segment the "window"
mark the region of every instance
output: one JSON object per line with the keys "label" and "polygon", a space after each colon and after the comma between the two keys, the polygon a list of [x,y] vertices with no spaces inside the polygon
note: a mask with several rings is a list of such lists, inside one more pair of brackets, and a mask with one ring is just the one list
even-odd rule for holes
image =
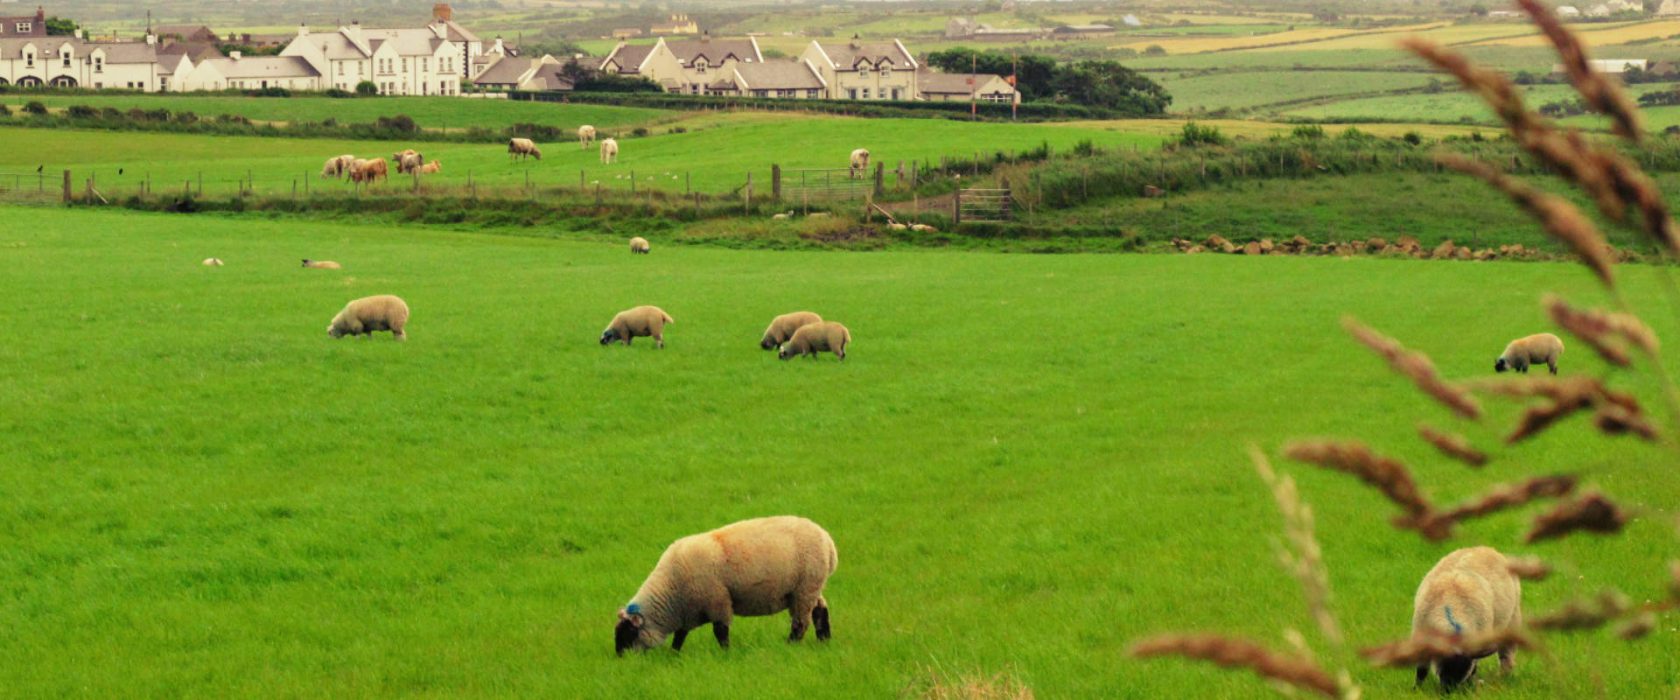
{"label": "window", "polygon": [[422,72],[427,72],[429,69],[429,59],[425,58],[421,58],[419,70]]}
{"label": "window", "polygon": [[880,68],[880,76],[883,78],[891,78],[891,66],[883,64]]}
{"label": "window", "polygon": [[697,73],[703,74],[706,73],[708,66],[707,62],[703,58],[694,62],[694,67]]}
{"label": "window", "polygon": [[818,90],[814,89],[809,89],[806,96],[810,99],[816,99],[818,96]]}
{"label": "window", "polygon": [[848,99],[854,100],[858,99],[858,92],[856,88],[848,88]]}
{"label": "window", "polygon": [[893,88],[891,92],[891,99],[895,101],[901,100],[901,88]]}
{"label": "window", "polygon": [[98,73],[102,72],[103,68],[103,58],[95,56],[94,61],[94,72]]}
{"label": "window", "polygon": [[15,26],[16,33],[21,34],[27,34],[32,32],[32,22],[18,22]]}
{"label": "window", "polygon": [[67,53],[61,53],[61,64],[63,68],[70,68],[72,59],[71,54]]}
{"label": "window", "polygon": [[408,59],[405,57],[401,59],[401,67],[403,72],[407,72],[409,69],[409,64]]}
{"label": "window", "polygon": [[866,100],[871,99],[871,88],[862,88],[862,99]]}
{"label": "window", "polygon": [[337,62],[337,74],[342,77],[344,74],[344,67],[345,67],[343,62]]}
{"label": "window", "polygon": [[33,68],[35,64],[35,54],[29,53],[25,54],[26,66],[28,68]]}

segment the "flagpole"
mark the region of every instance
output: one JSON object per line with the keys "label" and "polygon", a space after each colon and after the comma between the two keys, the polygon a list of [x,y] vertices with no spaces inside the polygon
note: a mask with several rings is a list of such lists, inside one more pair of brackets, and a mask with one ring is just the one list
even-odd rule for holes
{"label": "flagpole", "polygon": [[1010,82],[1013,93],[1011,96],[1011,120],[1015,122],[1017,115],[1019,101],[1018,80],[1018,53],[1012,52],[1012,73]]}
{"label": "flagpole", "polygon": [[971,53],[971,72],[968,77],[968,81],[971,88],[971,116],[977,121],[977,88],[975,76],[977,69],[977,53]]}

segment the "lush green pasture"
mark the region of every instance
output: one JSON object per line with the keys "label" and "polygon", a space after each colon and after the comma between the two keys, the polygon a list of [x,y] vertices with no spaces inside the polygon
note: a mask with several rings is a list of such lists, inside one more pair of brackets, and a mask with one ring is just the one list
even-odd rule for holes
{"label": "lush green pasture", "polygon": [[[74,172],[77,184],[93,173],[108,193],[132,193],[149,174],[155,190],[177,189],[203,172],[206,194],[231,192],[249,172],[258,193],[289,193],[295,180],[311,179],[313,189],[348,190],[349,184],[318,179],[323,160],[339,153],[386,157],[412,144],[429,158],[441,161],[443,172],[426,180],[435,187],[465,188],[469,171],[478,186],[522,186],[528,171],[534,185],[576,187],[582,170],[586,184],[627,190],[634,170],[640,188],[682,192],[687,178],[700,191],[729,191],[743,186],[750,170],[760,191],[768,191],[772,163],[788,168],[846,168],[851,150],[864,146],[891,170],[900,161],[937,162],[941,156],[969,158],[978,153],[1025,151],[1045,143],[1064,150],[1085,139],[1107,147],[1159,144],[1161,137],[1095,128],[1041,124],[974,123],[931,119],[873,119],[749,113],[696,121],[687,133],[670,133],[663,128],[646,138],[620,138],[620,163],[603,167],[596,149],[582,150],[576,142],[545,144],[543,161],[511,162],[502,144],[402,143],[42,129],[0,128],[0,173],[33,173],[39,165],[53,177],[67,167]],[[413,184],[403,176],[375,187],[405,190]]]}
{"label": "lush green pasture", "polygon": [[1265,71],[1261,72],[1223,72],[1180,78],[1158,77],[1173,97],[1172,109],[1176,112],[1225,109],[1245,109],[1288,101],[1311,99],[1332,99],[1341,96],[1423,87],[1435,76],[1416,72],[1328,71]]}
{"label": "lush green pasture", "polygon": [[[1570,574],[1525,588],[1531,612],[1613,584],[1640,601],[1660,595],[1680,492],[1670,452],[1596,438],[1576,419],[1477,473],[1443,461],[1412,435],[1414,418],[1454,423],[1340,334],[1337,319],[1351,312],[1429,352],[1449,377],[1481,376],[1508,338],[1546,327],[1534,300],[1547,288],[1595,302],[1594,283],[1574,265],[1182,256],[1026,256],[931,252],[857,254],[731,251],[655,243],[654,255],[631,257],[620,241],[575,241],[270,220],[11,208],[0,236],[0,321],[15,332],[0,347],[7,449],[0,456],[0,687],[20,697],[200,696],[893,697],[926,674],[1012,673],[1044,697],[1253,697],[1267,692],[1259,681],[1193,664],[1128,661],[1123,650],[1142,634],[1181,629],[1218,629],[1280,642],[1284,627],[1310,630],[1297,589],[1270,554],[1280,520],[1242,450],[1299,436],[1357,435],[1414,464],[1426,491],[1447,502],[1532,472],[1579,471],[1641,514],[1626,536],[1517,546],[1525,520],[1509,514],[1467,527],[1459,544],[1486,543],[1559,561]],[[809,515],[834,533],[842,562],[828,589],[836,639],[787,646],[785,619],[738,619],[726,654],[701,630],[685,652],[613,657],[613,618],[672,539],[742,518],[781,513]],[[1285,464],[1316,509],[1339,615],[1354,646],[1405,635],[1416,581],[1449,548],[1390,530],[1381,498],[1351,479]],[[1514,679],[1491,674],[1483,698],[1665,697],[1680,679],[1677,637],[1670,620],[1634,646],[1595,634],[1551,638],[1555,664],[1526,654]],[[847,323],[857,336],[850,359],[780,363],[755,345],[771,315],[805,307]],[[400,293],[413,307],[409,342],[328,339],[323,326],[347,299],[373,293]],[[675,316],[666,347],[600,348],[595,337],[615,310],[656,303]],[[1367,697],[1407,696],[1412,673],[1359,668]],[[1624,274],[1637,305],[1659,298],[1648,269]],[[1603,372],[1588,352],[1571,348],[1566,373]],[[300,257],[338,259],[343,272],[298,270]],[[1492,425],[1466,427],[1481,445],[1495,445]],[[1673,316],[1657,314],[1658,334],[1675,336]]]}
{"label": "lush green pasture", "polygon": [[[1496,116],[1480,99],[1470,94],[1450,89],[1436,94],[1413,94],[1365,98],[1307,106],[1284,111],[1285,115],[1309,119],[1345,119],[1391,121],[1420,121],[1496,123]],[[1532,108],[1538,108],[1546,103],[1575,99],[1579,96],[1569,85],[1534,85],[1521,87],[1525,102]],[[1666,84],[1630,85],[1630,92],[1636,95],[1649,91],[1672,89]]]}
{"label": "lush green pasture", "polygon": [[370,123],[382,116],[407,115],[427,129],[457,129],[473,126],[497,129],[516,123],[534,123],[560,126],[569,129],[585,123],[608,128],[631,126],[674,116],[671,112],[656,109],[594,105],[517,102],[502,100],[431,97],[405,97],[338,99],[314,97],[269,98],[193,95],[0,95],[0,101],[16,112],[26,102],[39,101],[54,109],[77,105],[120,109],[165,109],[175,112],[191,112],[205,118],[226,114],[243,116],[253,120],[276,122],[319,122],[331,117],[341,123]]}

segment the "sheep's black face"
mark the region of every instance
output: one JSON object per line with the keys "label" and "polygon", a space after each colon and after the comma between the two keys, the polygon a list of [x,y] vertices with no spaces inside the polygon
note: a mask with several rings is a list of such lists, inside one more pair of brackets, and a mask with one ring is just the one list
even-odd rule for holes
{"label": "sheep's black face", "polygon": [[619,339],[615,330],[609,328],[603,332],[600,338],[600,345],[607,345]]}
{"label": "sheep's black face", "polygon": [[1468,656],[1454,656],[1438,660],[1436,664],[1436,670],[1440,678],[1443,688],[1449,692],[1461,685],[1473,681],[1477,672],[1477,663],[1475,659]]}
{"label": "sheep's black face", "polygon": [[761,349],[768,351],[769,350],[776,349],[778,344],[770,337],[766,337],[761,340]]}
{"label": "sheep's black face", "polygon": [[787,360],[794,355],[785,347],[778,349],[778,360]]}
{"label": "sheep's black face", "polygon": [[1497,359],[1494,367],[1496,372],[1501,373],[1505,372],[1509,367],[1507,361],[1502,357]]}
{"label": "sheep's black face", "polygon": [[640,628],[635,618],[622,615],[615,629],[615,653],[621,657],[625,651],[634,647],[640,635]]}

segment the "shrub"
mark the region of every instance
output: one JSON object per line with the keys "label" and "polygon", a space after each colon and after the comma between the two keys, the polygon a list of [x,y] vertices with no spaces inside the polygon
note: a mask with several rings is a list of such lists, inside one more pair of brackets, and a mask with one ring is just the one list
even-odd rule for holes
{"label": "shrub", "polygon": [[1292,138],[1311,140],[1317,140],[1325,137],[1325,132],[1321,125],[1313,124],[1296,126],[1291,132]]}
{"label": "shrub", "polygon": [[377,128],[381,130],[402,132],[403,133],[413,133],[420,130],[412,118],[406,115],[400,114],[395,116],[387,117],[382,116],[377,119]]}
{"label": "shrub", "polygon": [[25,104],[23,109],[25,113],[33,115],[43,115],[47,114],[47,109],[45,105],[39,101],[31,101]]}
{"label": "shrub", "polygon": [[327,89],[323,94],[329,98],[341,99],[355,97],[351,92],[336,87]]}
{"label": "shrub", "polygon": [[631,130],[631,136],[636,137],[644,137],[649,135],[648,129],[644,127],[637,127]]}
{"label": "shrub", "polygon": [[552,141],[559,140],[562,136],[562,130],[556,126],[526,123],[515,123],[505,129],[505,133],[511,137],[521,137],[541,141]]}
{"label": "shrub", "polygon": [[174,121],[181,124],[192,124],[198,122],[199,118],[194,112],[188,111],[184,111],[174,115]]}
{"label": "shrub", "polygon": [[1092,156],[1096,153],[1096,149],[1091,139],[1082,139],[1074,144],[1072,151],[1074,155],[1084,157]]}
{"label": "shrub", "polygon": [[687,128],[683,126],[673,126],[669,131],[670,134],[683,134],[688,132]]}
{"label": "shrub", "polygon": [[1191,147],[1206,145],[1226,145],[1228,140],[1217,127],[1200,125],[1194,122],[1187,122],[1182,129],[1179,137],[1175,143],[1180,146]]}
{"label": "shrub", "polygon": [[1420,133],[1416,131],[1408,131],[1403,135],[1402,139],[1407,143],[1414,146],[1421,145],[1423,139]]}
{"label": "shrub", "polygon": [[360,81],[355,88],[355,93],[359,96],[365,97],[376,96],[379,94],[379,88],[373,81]]}
{"label": "shrub", "polygon": [[1163,56],[1167,54],[1166,50],[1160,45],[1153,44],[1146,47],[1143,52],[1143,56]]}
{"label": "shrub", "polygon": [[75,119],[89,119],[94,118],[98,115],[98,111],[92,107],[84,105],[72,105],[67,110],[68,116]]}
{"label": "shrub", "polygon": [[106,120],[114,122],[119,122],[123,120],[124,114],[119,110],[113,107],[106,107],[99,110],[99,116]]}
{"label": "shrub", "polygon": [[3,104],[0,104],[0,117],[9,117],[12,113],[9,107]]}

